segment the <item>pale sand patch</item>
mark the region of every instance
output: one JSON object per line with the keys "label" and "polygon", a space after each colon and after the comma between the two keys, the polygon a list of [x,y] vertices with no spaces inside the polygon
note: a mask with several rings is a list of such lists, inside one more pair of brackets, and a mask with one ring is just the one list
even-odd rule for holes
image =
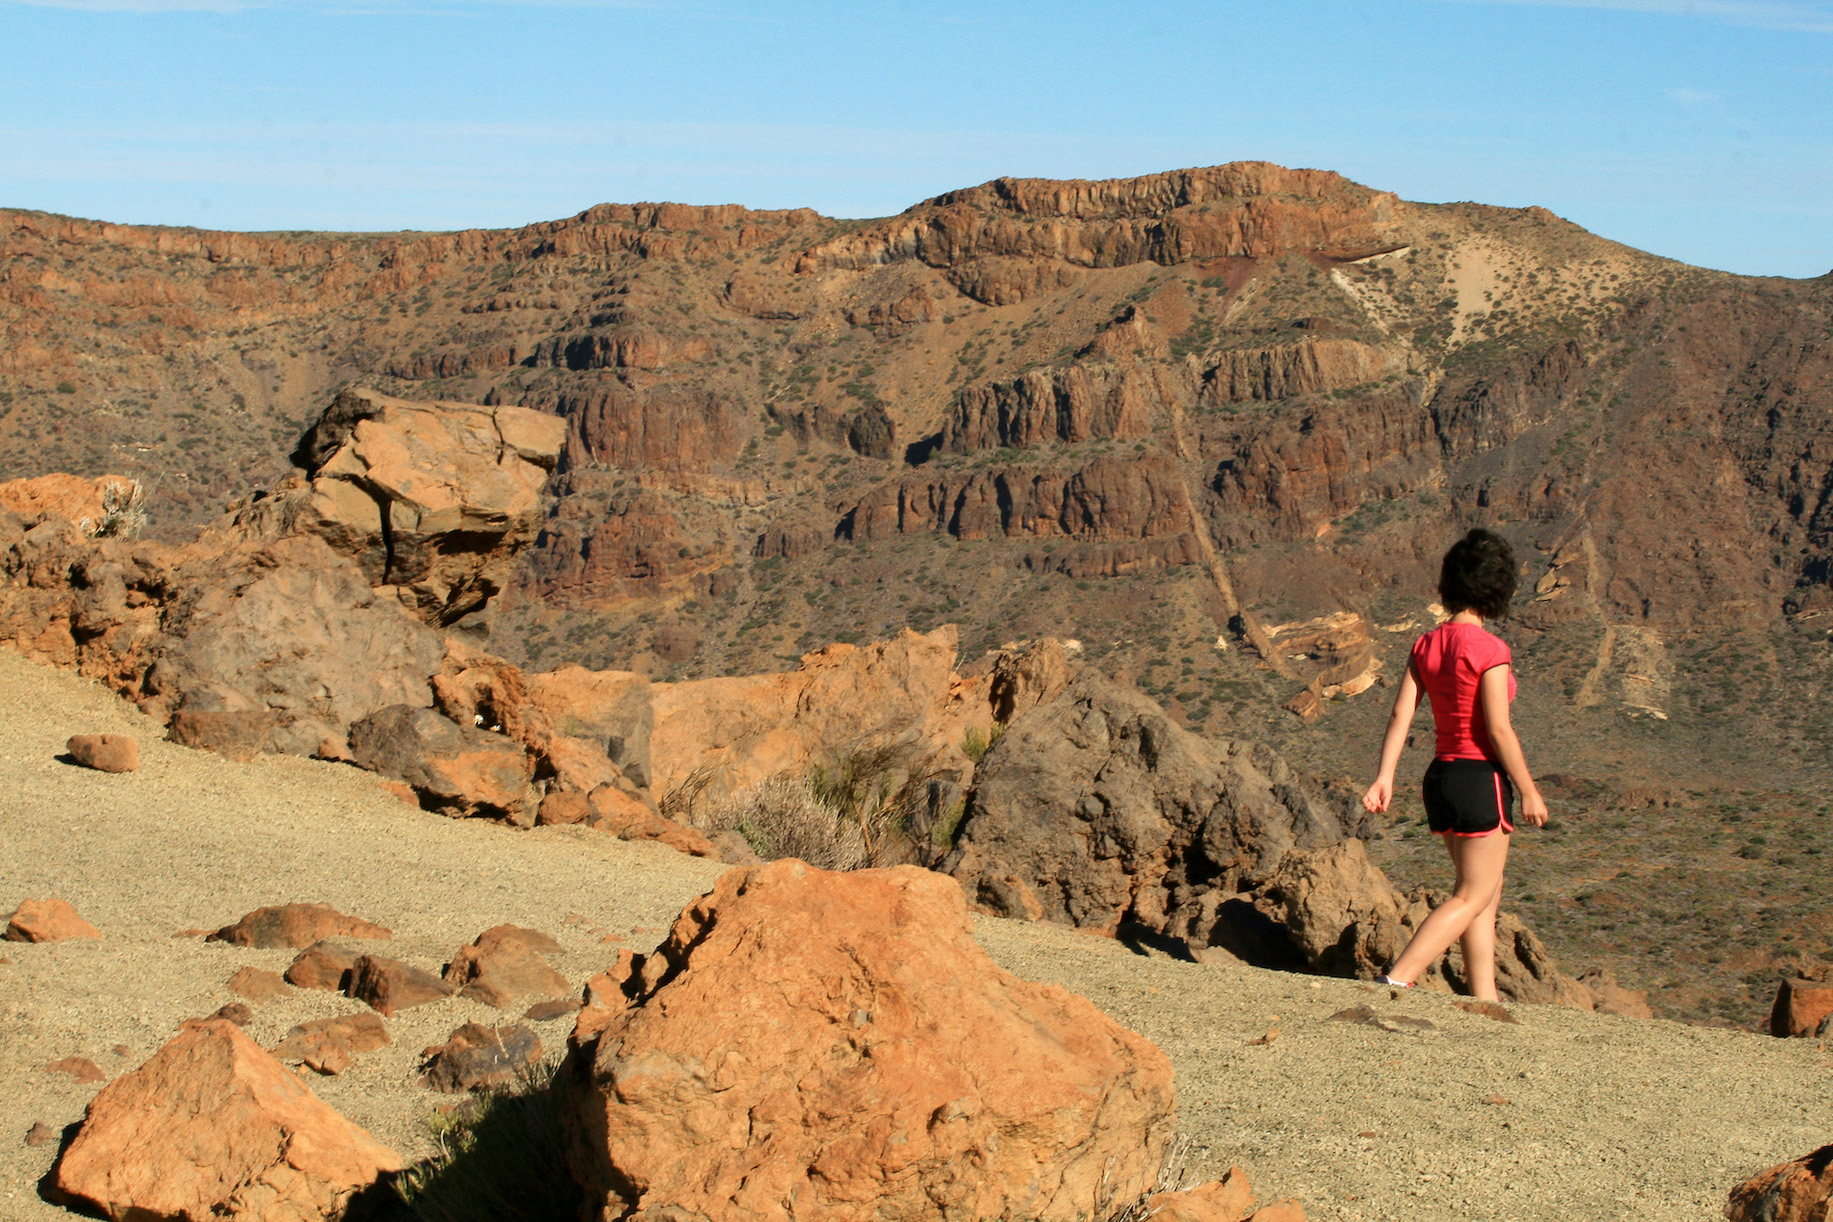
{"label": "pale sand patch", "polygon": [[[36,1196],[55,1149],[23,1144],[31,1123],[71,1124],[97,1088],[42,1071],[49,1060],[84,1054],[114,1075],[138,1065],[186,1019],[234,1000],[222,982],[243,964],[283,970],[292,952],[244,950],[169,936],[183,927],[217,927],[262,904],[315,899],[395,929],[382,951],[433,970],[485,927],[506,921],[545,930],[567,947],[556,963],[576,985],[615,957],[572,913],[644,950],[723,867],[572,827],[523,832],[411,810],[356,769],[281,757],[238,765],[161,742],[156,728],[94,684],[0,654],[0,911],[28,896],[62,895],[103,931],[103,942],[0,947],[15,962],[0,968],[0,1220],[70,1218]],[[1409,996],[1399,1003],[1356,983],[1180,963],[1071,931],[981,919],[977,933],[995,958],[1021,975],[1066,984],[1161,1045],[1177,1067],[1183,1130],[1205,1146],[1211,1166],[1247,1166],[1262,1196],[1296,1195],[1315,1219],[1712,1219],[1736,1179],[1833,1139],[1833,1063],[1822,1044],[1520,1006],[1518,1027],[1462,1014],[1441,997]],[[334,1106],[410,1156],[425,1151],[423,1119],[444,1097],[414,1081],[417,1054],[462,1023],[515,1017],[453,998],[388,1019],[394,1044],[312,1087]],[[118,777],[56,762],[70,733],[133,732],[142,742],[142,770]],[[360,1007],[330,993],[308,992],[258,1008],[250,1033],[270,1046],[293,1023]],[[1437,1035],[1404,1035],[1325,1021],[1332,1012],[1362,1003],[1431,1020]],[[563,1046],[568,1021],[539,1026],[550,1049]],[[1282,1034],[1267,1047],[1247,1043],[1276,1025]]]}

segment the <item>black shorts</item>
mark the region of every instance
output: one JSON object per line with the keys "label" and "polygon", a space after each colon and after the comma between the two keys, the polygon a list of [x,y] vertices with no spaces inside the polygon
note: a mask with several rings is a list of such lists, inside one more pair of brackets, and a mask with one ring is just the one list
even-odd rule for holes
{"label": "black shorts", "polygon": [[1512,833],[1515,794],[1512,784],[1500,766],[1487,760],[1475,759],[1435,759],[1424,773],[1423,797],[1432,833],[1472,837]]}

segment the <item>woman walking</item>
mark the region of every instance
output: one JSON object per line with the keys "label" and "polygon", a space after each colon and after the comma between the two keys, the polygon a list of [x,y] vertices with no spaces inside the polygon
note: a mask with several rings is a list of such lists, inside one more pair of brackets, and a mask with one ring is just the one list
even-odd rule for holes
{"label": "woman walking", "polygon": [[1423,795],[1431,831],[1442,836],[1457,874],[1454,894],[1431,913],[1380,982],[1410,988],[1453,943],[1461,940],[1465,975],[1472,997],[1498,1001],[1495,983],[1495,921],[1501,894],[1517,792],[1523,820],[1534,826],[1545,825],[1548,810],[1530,774],[1508,713],[1516,691],[1509,647],[1483,625],[1506,614],[1516,587],[1515,559],[1505,539],[1476,528],[1452,546],[1443,559],[1438,591],[1450,619],[1415,641],[1383,741],[1378,774],[1362,800],[1367,811],[1386,812],[1392,800],[1395,773],[1422,691],[1430,700],[1436,728],[1436,752],[1424,776]]}

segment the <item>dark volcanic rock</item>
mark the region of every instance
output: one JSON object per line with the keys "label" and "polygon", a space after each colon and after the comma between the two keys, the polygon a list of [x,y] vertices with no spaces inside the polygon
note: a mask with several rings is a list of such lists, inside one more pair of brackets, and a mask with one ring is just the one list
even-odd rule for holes
{"label": "dark volcanic rock", "polygon": [[[982,909],[1006,917],[1053,920],[1112,934],[1132,929],[1181,940],[1199,960],[1225,955],[1263,966],[1371,979],[1390,964],[1442,895],[1402,895],[1365,854],[1358,812],[1332,805],[1319,790],[1263,745],[1205,740],[1177,726],[1151,699],[1086,670],[1056,696],[1018,715],[983,761],[956,848],[942,863]],[[1532,933],[1506,912],[1498,919],[1498,989],[1508,999],[1595,1008],[1593,993],[1558,970]],[[1461,985],[1461,961],[1454,949],[1433,972]]]}
{"label": "dark volcanic rock", "polygon": [[454,1031],[445,1044],[428,1050],[423,1072],[427,1084],[438,1090],[453,1092],[510,1085],[520,1070],[535,1063],[542,1054],[542,1042],[532,1029],[520,1024],[492,1028],[468,1023]]}
{"label": "dark volcanic rock", "polygon": [[1204,923],[1204,897],[1245,892],[1266,880],[1291,848],[1322,848],[1342,840],[1353,825],[1268,749],[1244,743],[1211,743],[1181,728],[1147,697],[1090,672],[1083,673],[1056,698],[1018,716],[982,762],[956,849],[941,867],[960,881],[973,901],[1002,916],[1025,916],[1020,894],[1030,892],[1043,918],[1112,933],[1127,923],[1188,937]]}
{"label": "dark volcanic rock", "polygon": [[346,995],[369,1005],[384,1016],[392,1016],[397,1010],[429,1003],[450,996],[455,989],[432,974],[399,961],[378,956],[364,955],[355,963],[345,988]]}
{"label": "dark volcanic rock", "polygon": [[352,755],[359,765],[410,785],[429,807],[457,816],[484,815],[532,823],[540,799],[530,785],[535,765],[521,745],[501,734],[459,724],[430,709],[400,703],[378,711],[351,727],[349,738]]}

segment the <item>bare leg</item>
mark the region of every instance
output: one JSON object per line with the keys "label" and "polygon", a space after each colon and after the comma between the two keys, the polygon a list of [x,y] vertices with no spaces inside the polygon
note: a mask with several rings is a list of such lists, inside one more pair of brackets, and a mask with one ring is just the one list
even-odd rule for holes
{"label": "bare leg", "polygon": [[1498,877],[1495,891],[1486,907],[1473,918],[1461,938],[1465,976],[1471,995],[1478,1000],[1499,1001],[1496,987],[1495,926],[1502,890],[1502,879]]}
{"label": "bare leg", "polygon": [[1499,900],[1510,836],[1501,833],[1489,836],[1464,838],[1447,836],[1447,846],[1457,871],[1455,893],[1430,914],[1387,974],[1397,981],[1413,983],[1487,911],[1489,915],[1487,930],[1488,961],[1486,969],[1472,969],[1468,948],[1466,952],[1466,974],[1479,970],[1487,970],[1489,996],[1494,999],[1494,945],[1493,916]]}

